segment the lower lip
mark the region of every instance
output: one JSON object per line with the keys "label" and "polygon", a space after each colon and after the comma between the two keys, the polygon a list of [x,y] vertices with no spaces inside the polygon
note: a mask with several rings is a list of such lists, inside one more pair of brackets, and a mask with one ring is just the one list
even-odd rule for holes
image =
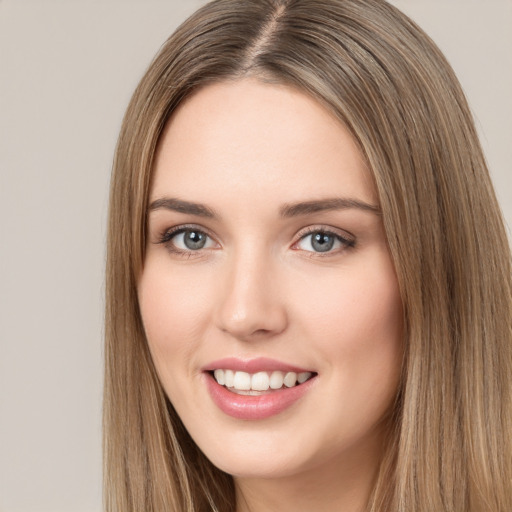
{"label": "lower lip", "polygon": [[238,419],[247,420],[256,420],[265,419],[277,415],[294,404],[308,392],[316,378],[316,376],[310,379],[304,383],[290,388],[286,388],[258,396],[248,395],[241,395],[231,392],[224,386],[219,385],[210,373],[206,373],[206,382],[208,389],[213,401],[221,411],[230,416]]}

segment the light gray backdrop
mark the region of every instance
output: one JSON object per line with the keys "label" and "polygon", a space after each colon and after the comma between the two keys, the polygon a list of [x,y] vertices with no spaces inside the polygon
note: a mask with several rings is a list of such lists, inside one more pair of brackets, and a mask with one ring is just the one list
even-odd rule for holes
{"label": "light gray backdrop", "polygon": [[[104,243],[108,183],[113,151],[123,112],[137,82],[155,52],[179,22],[204,1],[200,0],[0,0],[0,446],[0,512],[99,512],[101,508],[101,400]],[[512,0],[394,0],[395,4],[415,18],[440,45],[455,68],[469,97],[508,224],[512,225]]]}

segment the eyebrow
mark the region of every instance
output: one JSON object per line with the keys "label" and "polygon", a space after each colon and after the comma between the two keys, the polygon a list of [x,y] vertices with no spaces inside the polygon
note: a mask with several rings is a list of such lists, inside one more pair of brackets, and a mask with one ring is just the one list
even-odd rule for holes
{"label": "eyebrow", "polygon": [[189,214],[201,217],[210,218],[218,218],[218,215],[210,208],[202,204],[188,201],[181,200],[176,198],[170,198],[164,197],[153,201],[149,206],[148,211],[153,211],[163,209],[179,212],[180,213]]}
{"label": "eyebrow", "polygon": [[[352,209],[357,209],[381,215],[381,211],[379,207],[356,199],[348,198],[328,198],[328,199],[308,201],[304,202],[288,203],[282,206],[279,211],[281,217],[288,218],[311,214],[326,211]],[[212,209],[203,204],[183,200],[175,198],[169,198],[165,197],[154,200],[149,206],[148,211],[152,211],[164,209],[206,218],[219,218],[219,215]]]}
{"label": "eyebrow", "polygon": [[280,216],[287,218],[311,214],[324,211],[352,209],[357,209],[381,215],[381,211],[379,207],[356,199],[348,198],[329,198],[327,199],[285,204],[280,210]]}

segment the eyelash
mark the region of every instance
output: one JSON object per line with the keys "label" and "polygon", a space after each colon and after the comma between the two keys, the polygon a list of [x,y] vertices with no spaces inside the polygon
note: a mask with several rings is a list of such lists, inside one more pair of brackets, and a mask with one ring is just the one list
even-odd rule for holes
{"label": "eyelash", "polygon": [[193,231],[200,234],[204,235],[210,239],[214,239],[204,229],[200,229],[193,225],[182,225],[166,230],[160,235],[157,243],[160,244],[165,245],[168,251],[176,255],[190,258],[198,255],[202,250],[185,250],[177,248],[171,241],[180,234]]}
{"label": "eyelash", "polygon": [[325,252],[315,251],[304,251],[310,253],[310,257],[325,257],[334,256],[338,254],[342,251],[348,250],[354,248],[356,244],[355,238],[351,236],[344,236],[337,232],[318,226],[311,226],[301,232],[298,241],[294,243],[292,247],[296,247],[299,243],[307,238],[307,237],[318,233],[332,237],[341,244],[342,247],[335,250],[329,250]]}
{"label": "eyelash", "polygon": [[[317,226],[312,226],[307,228],[299,234],[299,239],[291,246],[294,248],[309,236],[318,233],[332,237],[343,246],[336,250],[329,250],[324,252],[316,251],[303,251],[311,253],[310,257],[327,257],[335,255],[342,251],[354,248],[356,244],[356,240],[350,236],[343,236],[332,230]],[[191,249],[187,250],[179,249],[172,243],[173,239],[180,234],[192,231],[207,236],[210,240],[214,240],[205,229],[200,229],[193,225],[181,225],[164,231],[159,237],[157,243],[164,245],[171,253],[188,258],[198,256],[202,249],[193,250]]]}

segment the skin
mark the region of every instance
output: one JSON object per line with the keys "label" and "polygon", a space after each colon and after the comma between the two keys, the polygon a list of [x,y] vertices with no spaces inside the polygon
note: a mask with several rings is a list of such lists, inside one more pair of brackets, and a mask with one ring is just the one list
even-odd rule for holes
{"label": "skin", "polygon": [[[149,235],[145,265],[139,283],[140,306],[150,350],[163,387],[195,442],[214,464],[235,477],[238,511],[361,511],[367,501],[381,456],[385,432],[384,419],[396,396],[402,355],[402,307],[395,273],[388,250],[373,182],[355,141],[343,125],[313,99],[291,87],[265,84],[253,78],[206,86],[185,101],[167,124],[158,149],[150,198]],[[263,420],[240,420],[227,415],[215,405],[205,386],[204,365],[227,356],[245,360],[268,357],[317,372],[315,381],[303,398],[279,414]],[[280,212],[285,205],[334,198],[350,199],[374,208],[346,207],[283,217]],[[185,225],[203,231],[210,238],[201,250],[186,249],[181,236],[165,237],[171,228]],[[351,243],[336,242],[331,251],[319,254],[311,243],[310,229],[333,232]],[[171,198],[198,203],[215,212],[215,218],[165,208],[161,200]]]}

